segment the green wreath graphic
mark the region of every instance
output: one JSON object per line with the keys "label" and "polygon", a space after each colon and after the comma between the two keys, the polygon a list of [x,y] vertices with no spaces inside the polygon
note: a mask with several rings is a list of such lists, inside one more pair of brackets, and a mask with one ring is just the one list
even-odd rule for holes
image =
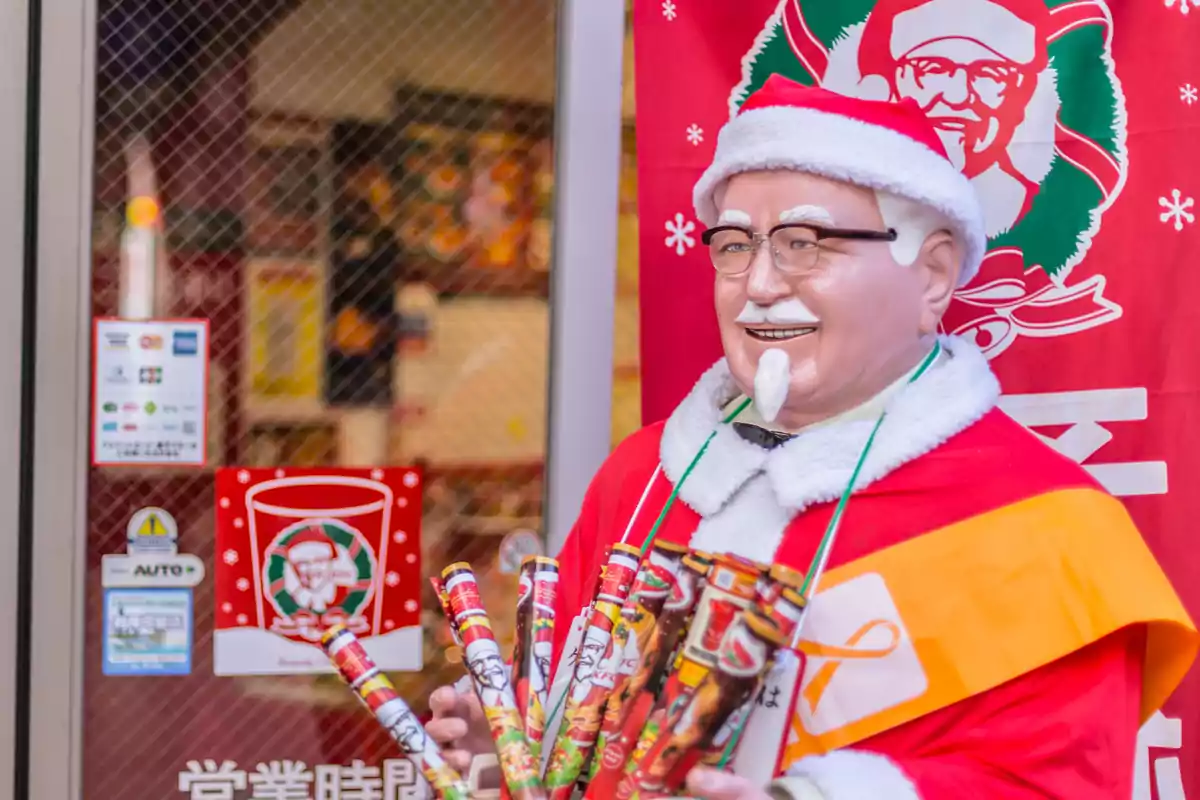
{"label": "green wreath graphic", "polygon": [[[1101,215],[1122,191],[1127,171],[1125,99],[1110,56],[1111,16],[1104,0],[1045,0],[1054,25],[1047,45],[1051,66],[1057,73],[1059,136],[1069,136],[1071,143],[1094,155],[1107,152],[1112,168],[1107,179],[1095,178],[1067,159],[1059,148],[1029,210],[1011,229],[989,239],[989,249],[1014,248],[1024,252],[1026,265],[1039,265],[1050,277],[1064,277],[1083,258],[1100,226]],[[809,86],[824,80],[819,66],[806,65],[800,54],[813,45],[820,48],[828,52],[862,29],[873,9],[887,0],[782,0],[742,62],[742,82],[731,91],[730,114],[774,72]],[[789,35],[788,25],[804,28],[803,35]]]}
{"label": "green wreath graphic", "polygon": [[[282,585],[287,565],[286,552],[293,538],[304,531],[320,531],[330,538],[334,543],[351,554],[360,584],[365,583],[367,588],[350,591],[344,600],[331,608],[338,608],[348,617],[353,617],[369,600],[373,593],[374,579],[376,565],[374,555],[369,545],[358,531],[344,523],[334,520],[305,520],[290,526],[282,531],[272,542],[268,548],[264,572],[266,594],[280,614],[290,618],[297,613],[305,610]],[[279,584],[279,588],[274,591],[270,588]]]}

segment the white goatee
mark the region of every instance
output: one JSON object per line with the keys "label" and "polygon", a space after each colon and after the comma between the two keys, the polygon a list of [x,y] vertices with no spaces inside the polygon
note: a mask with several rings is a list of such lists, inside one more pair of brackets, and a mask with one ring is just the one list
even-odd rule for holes
{"label": "white goatee", "polygon": [[754,381],[754,401],[756,409],[765,421],[769,423],[774,422],[786,399],[790,383],[790,358],[783,349],[769,349],[760,357]]}

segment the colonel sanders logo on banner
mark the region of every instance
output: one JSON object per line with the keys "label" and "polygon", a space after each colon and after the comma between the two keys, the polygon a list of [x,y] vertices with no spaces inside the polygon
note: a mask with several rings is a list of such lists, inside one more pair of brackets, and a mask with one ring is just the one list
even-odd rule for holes
{"label": "colonel sanders logo on banner", "polygon": [[264,584],[269,587],[268,596],[272,604],[283,617],[292,618],[299,612],[306,611],[320,616],[338,612],[352,622],[364,622],[358,613],[371,597],[376,566],[375,555],[359,531],[343,523],[330,520],[301,522],[282,531],[269,546],[264,571]]}
{"label": "colonel sanders logo on banner", "polygon": [[916,101],[933,121],[952,160],[971,178],[983,201],[991,249],[979,277],[957,295],[961,301],[945,321],[948,331],[970,337],[992,358],[1001,353],[1019,337],[1055,337],[1090,329],[1121,317],[1121,307],[1104,297],[1105,277],[1099,274],[1072,284],[1068,275],[1085,255],[1107,209],[1121,192],[1127,170],[1125,101],[1111,59],[1111,14],[1101,0],[1082,0],[1050,8],[1041,0],[880,0],[874,3],[783,0],[743,60],[742,80],[730,97],[730,113],[773,72],[857,97]]}

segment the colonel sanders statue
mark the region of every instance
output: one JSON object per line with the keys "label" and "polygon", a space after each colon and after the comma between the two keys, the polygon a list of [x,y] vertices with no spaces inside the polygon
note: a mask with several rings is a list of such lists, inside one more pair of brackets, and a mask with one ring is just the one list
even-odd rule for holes
{"label": "colonel sanders statue", "polygon": [[[986,232],[979,199],[955,161],[1005,163],[990,145],[1008,130],[982,113],[959,127],[959,153],[948,154],[943,134],[928,117],[941,101],[907,96],[936,85],[929,77],[936,43],[914,48],[904,13],[896,13],[887,36],[903,100],[852,98],[773,77],[747,101],[719,137],[713,162],[695,186],[694,200],[715,274],[715,307],[725,353],[665,422],[646,427],[620,445],[597,474],[560,557],[559,653],[606,546],[626,532],[640,543],[666,507],[658,538],[806,571],[827,531],[837,534],[800,637],[806,663],[782,680],[796,704],[753,711],[731,772],[697,768],[688,777],[689,794],[714,799],[786,797],[832,800],[930,800],[1063,798],[1129,800],[1137,730],[1178,685],[1196,655],[1196,629],[1124,509],[1075,463],[1057,453],[996,408],[1000,388],[985,359],[970,343],[937,333],[955,290],[976,274],[986,249]],[[439,689],[430,733],[465,754],[479,742],[464,700]],[[1013,51],[1015,92],[1045,64],[1036,51]]]}

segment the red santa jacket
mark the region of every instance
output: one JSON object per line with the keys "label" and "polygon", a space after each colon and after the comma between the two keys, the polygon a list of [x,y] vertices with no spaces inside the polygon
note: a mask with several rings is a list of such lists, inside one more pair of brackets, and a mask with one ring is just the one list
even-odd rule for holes
{"label": "red santa jacket", "polygon": [[[982,355],[963,341],[945,339],[947,357],[892,400],[844,517],[822,586],[810,609],[808,629],[837,637],[842,618],[874,597],[896,615],[891,660],[845,666],[836,682],[813,679],[816,662],[829,674],[840,666],[813,642],[792,730],[780,747],[777,771],[806,775],[831,800],[860,798],[1130,798],[1137,730],[1181,680],[1196,652],[1195,628],[1118,502],[1107,496],[1088,474],[995,408],[999,388]],[[657,536],[696,547],[806,569],[874,422],[861,420],[817,427],[770,451],[746,442],[720,420],[721,408],[736,392],[724,363],[716,364],[667,422],[644,428],[620,445],[597,474],[561,554],[557,652],[561,654],[569,623],[587,602],[606,545],[622,539],[642,543],[686,467],[714,429],[717,433],[683,485]]]}

